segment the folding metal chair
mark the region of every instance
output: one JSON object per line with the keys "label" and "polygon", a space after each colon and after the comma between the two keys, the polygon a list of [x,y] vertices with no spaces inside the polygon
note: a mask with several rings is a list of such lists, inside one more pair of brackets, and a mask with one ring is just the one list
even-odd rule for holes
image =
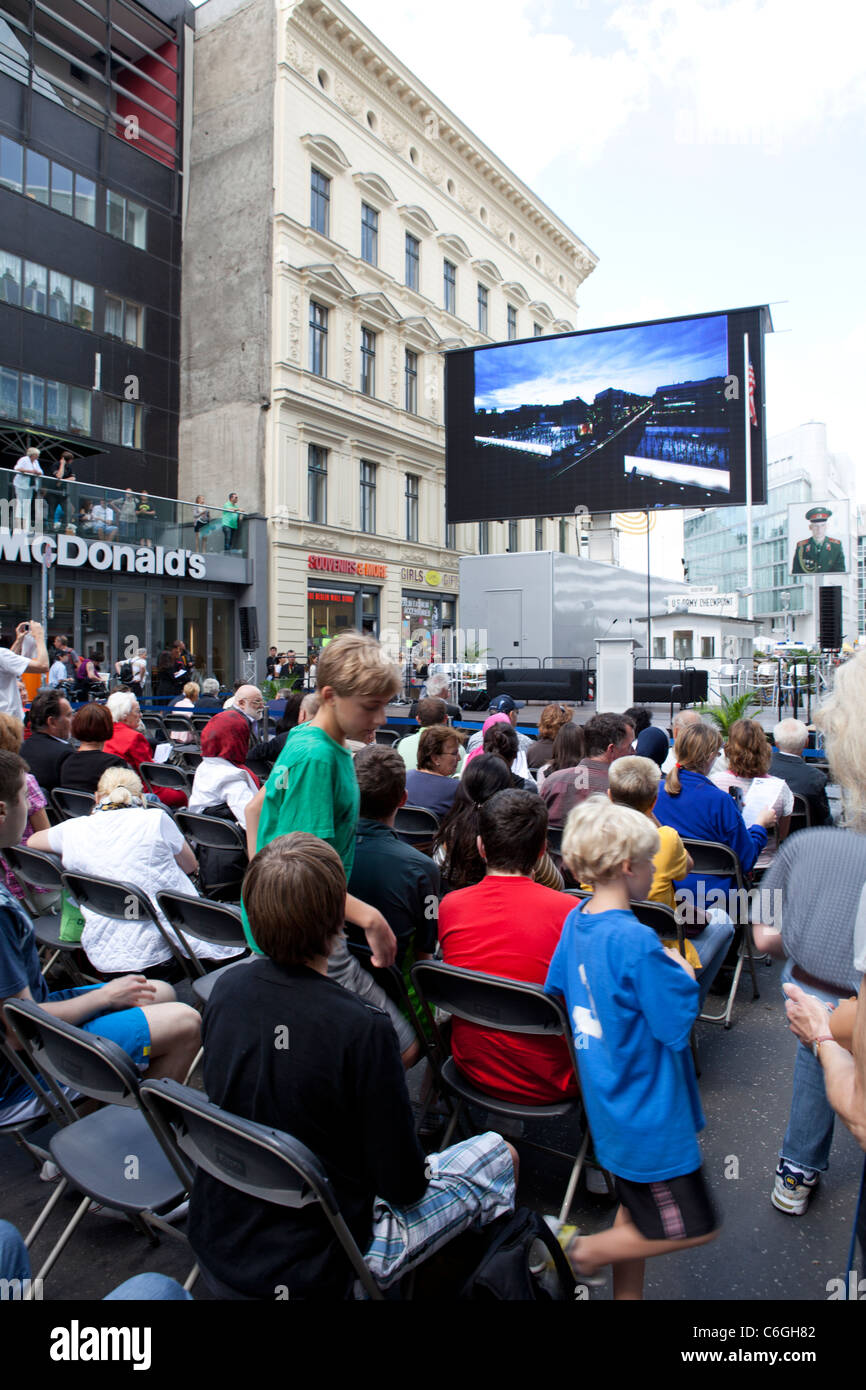
{"label": "folding metal chair", "polygon": [[171,1080],[163,1079],[143,1082],[140,1097],[165,1145],[171,1143],[184,1163],[189,1163],[234,1190],[276,1206],[297,1209],[315,1203],[320,1206],[354,1274],[371,1300],[383,1298],[341,1213],[325,1170],[316,1156],[293,1136],[235,1116],[208,1101],[202,1094]]}
{"label": "folding metal chair", "polygon": [[[190,717],[172,713],[161,716],[161,721],[170,738],[171,732],[188,734],[192,736],[197,746],[198,740],[198,734],[192,722]],[[177,745],[182,748],[184,744]]]}
{"label": "folding metal chair", "polygon": [[194,773],[202,761],[202,755],[200,751],[191,748],[187,746],[179,746],[178,751],[182,756],[185,768]]}
{"label": "folding metal chair", "polygon": [[810,828],[812,823],[810,803],[802,796],[794,792],[793,797],[794,802],[789,831],[789,836],[797,831]]}
{"label": "folding metal chair", "polygon": [[[139,1081],[136,1069],[125,1052],[114,1043],[57,1019],[29,1000],[6,1000],[5,1014],[42,1075],[53,1081],[56,1097],[69,1123],[50,1138],[49,1152],[63,1177],[24,1241],[29,1249],[68,1186],[83,1194],[82,1200],[43,1264],[34,1282],[46,1278],[93,1201],[125,1214],[134,1227],[156,1244],[156,1229],[183,1241],[187,1238],[161,1218],[181,1203],[191,1187],[192,1171],[178,1152],[165,1146],[139,1099]],[[60,1089],[60,1083],[104,1104],[105,1108],[80,1119]],[[136,1163],[133,1177],[129,1163]]]}
{"label": "folding metal chair", "polygon": [[191,722],[194,730],[198,737],[209,722],[220,711],[215,709],[211,714],[194,714],[190,716]]}
{"label": "folding metal chair", "polygon": [[164,788],[182,791],[188,795],[191,790],[192,780],[188,772],[178,766],[166,763],[160,764],[153,762],[143,762],[139,765],[138,772],[148,790],[154,791],[158,788]]}
{"label": "folding metal chair", "polygon": [[180,930],[174,935],[165,929],[150,898],[144,893],[132,886],[108,879],[63,872],[62,882],[79,905],[111,920],[124,921],[137,920],[150,922],[169,949],[178,969],[178,980],[185,978],[192,981],[205,972]]}
{"label": "folding metal chair", "polygon": [[141,717],[141,721],[148,734],[155,739],[156,743],[163,742],[169,742],[168,734],[163,722],[162,715],[143,713]]}
{"label": "folding metal chair", "polygon": [[440,1071],[441,1082],[458,1097],[457,1104],[443,1140],[443,1147],[448,1146],[465,1102],[469,1102],[494,1115],[525,1120],[576,1116],[582,1123],[583,1137],[576,1156],[541,1145],[532,1145],[572,1161],[572,1167],[559,1218],[564,1223],[569,1212],[591,1138],[582,1098],[570,1022],[560,1001],[546,994],[540,986],[428,961],[415,963],[411,973],[417,991],[427,1010],[438,1007],[461,1019],[498,1032],[563,1038],[571,1060],[577,1089],[576,1097],[542,1104],[523,1104],[492,1097],[461,1074],[452,1056],[446,1060]]}
{"label": "folding metal chair", "polygon": [[383,728],[377,730],[375,736],[375,743],[390,747],[395,746],[402,736],[401,732],[391,729]]}
{"label": "folding metal chair", "polygon": [[400,840],[415,847],[425,853],[429,852],[439,827],[439,817],[433,812],[425,808],[406,805],[397,810],[394,823],[394,830]]}
{"label": "folding metal chair", "polygon": [[734,925],[740,936],[735,970],[723,1012],[716,1014],[701,1013],[700,1022],[723,1023],[726,1030],[731,1027],[734,1003],[743,969],[744,961],[748,960],[752,980],[754,1001],[760,997],[756,976],[749,915],[748,897],[738,855],[730,846],[720,843],[682,837],[682,841],[693,862],[691,873],[699,878],[720,878],[735,881],[737,894],[738,914],[744,919]]}
{"label": "folding metal chair", "polygon": [[81,986],[100,982],[83,970],[77,957],[81,952],[75,945],[60,939],[61,912],[41,913],[38,896],[27,890],[37,886],[62,893],[63,888],[61,863],[54,855],[20,846],[3,848],[2,857],[24,888],[26,904],[30,913],[39,950],[45,954],[42,961],[42,974],[47,976],[58,960],[75,983]]}
{"label": "folding metal chair", "polygon": [[29,1052],[23,1048],[13,1048],[4,1039],[2,1026],[0,1028],[0,1054],[19,1074],[24,1082],[37,1096],[43,1107],[42,1113],[20,1120],[4,1120],[0,1111],[0,1135],[10,1135],[20,1147],[28,1153],[38,1171],[50,1157],[48,1150],[28,1141],[28,1136],[54,1122],[61,1126],[68,1123],[66,1115],[59,1107],[54,1093],[44,1086],[32,1067]]}
{"label": "folding metal chair", "polygon": [[[165,891],[157,893],[157,903],[174,930],[188,942],[190,936],[220,946],[236,946],[239,952],[247,952],[246,959],[251,959],[238,908],[228,904],[215,902],[205,898]],[[196,962],[203,971],[192,981],[192,993],[202,1008],[207,1001],[216,981],[222,974],[244,962],[235,960],[209,972],[204,971],[196,957]]]}
{"label": "folding metal chair", "polygon": [[[201,859],[201,849],[217,850],[242,855],[245,867],[247,854],[246,838],[237,822],[186,810],[177,810],[174,816],[175,822]],[[206,889],[208,898],[223,901],[239,901],[244,869],[239,868],[237,875],[230,880],[212,882],[208,880]]]}
{"label": "folding metal chair", "polygon": [[49,793],[52,804],[62,819],[74,818],[91,814],[95,805],[95,794],[72,789],[56,788]]}
{"label": "folding metal chair", "polygon": [[430,1062],[434,1072],[438,1072],[440,1062],[436,1055],[424,1026],[425,1020],[432,1033],[435,1027],[433,1017],[428,1010],[423,1021],[418,1015],[408,991],[402,971],[396,964],[386,967],[380,967],[372,965],[372,952],[368,944],[350,939],[347,934],[347,945],[351,954],[381,987],[387,996],[405,1015],[413,1028],[423,1055]]}

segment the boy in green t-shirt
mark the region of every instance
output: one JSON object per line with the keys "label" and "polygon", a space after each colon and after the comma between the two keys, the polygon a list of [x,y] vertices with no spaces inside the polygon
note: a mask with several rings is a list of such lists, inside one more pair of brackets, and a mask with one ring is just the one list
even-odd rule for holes
{"label": "boy in green t-shirt", "polygon": [[[329,842],[341,857],[348,880],[352,870],[360,796],[347,738],[372,743],[376,729],[386,722],[385,706],[401,686],[399,670],[388,659],[375,638],[350,631],[330,641],[317,663],[317,687],[321,706],[312,720],[293,729],[265,785],[246,807],[247,842],[250,859],[274,839],[300,830]],[[375,908],[347,894],[345,917],[365,931],[374,965],[389,966],[396,958],[396,939],[384,916]],[[417,1055],[411,1030],[402,1031],[395,1023],[404,1057]],[[248,941],[256,949],[247,921],[243,921]]]}

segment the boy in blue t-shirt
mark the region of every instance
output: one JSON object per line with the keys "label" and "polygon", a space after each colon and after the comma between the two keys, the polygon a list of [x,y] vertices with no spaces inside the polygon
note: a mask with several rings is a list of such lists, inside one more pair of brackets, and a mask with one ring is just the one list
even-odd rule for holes
{"label": "boy in blue t-shirt", "polygon": [[698,1011],[699,992],[691,966],[630,912],[630,901],[648,898],[660,839],[654,825],[642,814],[596,795],[571,811],[563,835],[562,856],[577,880],[594,885],[594,895],[568,915],[544,985],[547,992],[564,999],[572,1024],[584,1101],[599,1163],[614,1175],[621,1205],[612,1228],[596,1235],[573,1238],[565,1250],[578,1277],[589,1277],[606,1264],[614,1265],[614,1298],[641,1299],[645,1258],[709,1242],[717,1233],[717,1218],[701,1172],[701,1157],[696,1135],[704,1124],[689,1046],[690,1031]]}

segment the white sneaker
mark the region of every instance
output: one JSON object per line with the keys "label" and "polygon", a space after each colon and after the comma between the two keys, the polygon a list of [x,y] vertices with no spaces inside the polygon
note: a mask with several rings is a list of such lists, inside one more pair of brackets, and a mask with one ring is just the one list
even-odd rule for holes
{"label": "white sneaker", "polygon": [[806,1212],[813,1193],[818,1184],[820,1175],[816,1172],[806,1172],[795,1167],[784,1160],[780,1160],[776,1172],[771,1202],[777,1209],[789,1215],[800,1216]]}

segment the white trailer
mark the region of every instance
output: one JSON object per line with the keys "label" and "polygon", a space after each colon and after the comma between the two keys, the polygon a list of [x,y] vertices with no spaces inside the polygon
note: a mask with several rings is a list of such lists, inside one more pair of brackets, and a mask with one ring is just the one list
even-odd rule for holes
{"label": "white trailer", "polygon": [[[637,641],[636,656],[646,658],[647,575],[636,571],[550,551],[467,556],[460,559],[459,626],[467,644],[476,641],[490,661],[508,661],[509,666],[554,664],[596,657],[596,638],[608,635],[631,636]],[[688,593],[688,585],[651,575],[649,586],[650,613],[666,607],[668,594]]]}

